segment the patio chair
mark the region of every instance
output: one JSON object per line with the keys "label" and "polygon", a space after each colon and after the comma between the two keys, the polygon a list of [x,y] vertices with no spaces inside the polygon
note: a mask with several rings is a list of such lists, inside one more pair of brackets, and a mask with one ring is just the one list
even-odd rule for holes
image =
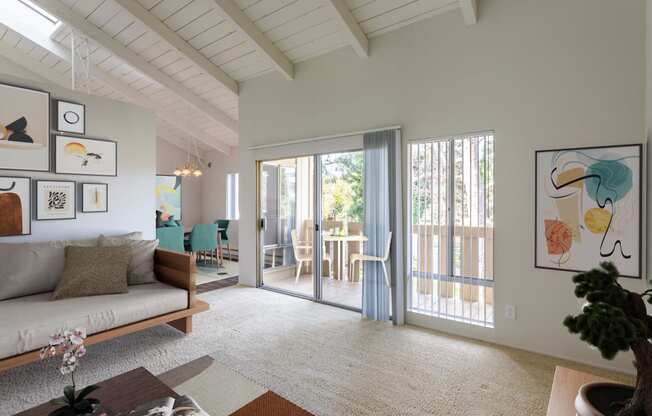
{"label": "patio chair", "polygon": [[[297,266],[297,271],[295,279],[295,283],[298,283],[300,276],[303,263],[308,263],[313,261],[312,252],[312,245],[308,242],[301,242],[298,240],[296,228],[291,231],[291,239],[295,258],[299,262]],[[324,242],[322,245],[322,260],[327,261],[329,269],[329,277],[332,277],[332,259],[331,255],[325,252]]]}
{"label": "patio chair", "polygon": [[352,254],[350,260],[351,266],[349,270],[350,278],[351,280],[356,260],[357,261],[361,262],[367,261],[380,262],[383,270],[385,282],[389,288],[390,286],[391,288],[385,262],[386,263],[389,258],[392,236],[392,232],[389,232],[386,242],[384,257],[373,256],[360,253]]}

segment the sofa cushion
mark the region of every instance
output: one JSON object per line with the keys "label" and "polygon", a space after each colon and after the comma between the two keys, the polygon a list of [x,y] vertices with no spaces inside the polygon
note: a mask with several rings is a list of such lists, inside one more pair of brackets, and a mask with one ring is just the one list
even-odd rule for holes
{"label": "sofa cushion", "polygon": [[74,298],[51,302],[49,293],[7,300],[0,303],[0,359],[38,349],[47,344],[51,335],[58,331],[78,327],[86,328],[88,334],[92,334],[186,308],[188,307],[188,292],[163,283],[148,284],[131,287],[129,293],[121,294]]}
{"label": "sofa cushion", "polygon": [[66,250],[64,271],[58,284],[52,296],[53,300],[75,297],[123,293],[127,293],[127,272],[132,256],[130,248],[126,246],[112,247],[85,247],[67,246]]}
{"label": "sofa cushion", "polygon": [[128,284],[132,285],[150,283],[156,282],[156,277],[154,271],[154,254],[159,244],[159,240],[134,240],[117,237],[108,237],[101,235],[99,239],[99,247],[110,247],[125,246],[130,248],[132,255],[128,270]]}
{"label": "sofa cushion", "polygon": [[[23,243],[0,243],[0,295],[0,300],[46,292],[52,292],[56,287],[63,272],[65,260],[65,247],[69,246],[92,247],[98,246],[98,237],[78,240],[56,240],[43,242]],[[142,232],[134,232],[118,236],[116,238],[136,240],[142,239]]]}
{"label": "sofa cushion", "polygon": [[46,292],[50,292],[54,290],[64,269],[65,256],[64,251],[66,246],[61,242],[52,242],[39,243],[0,243],[0,291],[0,300]]}

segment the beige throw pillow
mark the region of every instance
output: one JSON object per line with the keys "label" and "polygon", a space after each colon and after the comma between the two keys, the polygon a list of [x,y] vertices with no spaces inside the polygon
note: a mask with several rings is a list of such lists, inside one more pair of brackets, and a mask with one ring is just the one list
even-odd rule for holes
{"label": "beige throw pillow", "polygon": [[124,293],[128,292],[127,277],[127,272],[131,256],[131,249],[127,247],[84,247],[68,246],[66,250],[65,267],[61,278],[52,296],[52,300],[86,296]]}
{"label": "beige throw pillow", "polygon": [[0,301],[17,297],[26,296],[39,293],[50,292],[54,290],[64,269],[65,256],[64,246],[53,242],[45,242],[41,243],[0,243]]}
{"label": "beige throw pillow", "polygon": [[121,237],[108,237],[101,235],[99,239],[99,247],[108,247],[125,246],[130,248],[132,252],[132,258],[128,270],[128,284],[133,285],[151,283],[157,282],[154,270],[154,253],[159,244],[159,240],[138,240],[128,239]]}

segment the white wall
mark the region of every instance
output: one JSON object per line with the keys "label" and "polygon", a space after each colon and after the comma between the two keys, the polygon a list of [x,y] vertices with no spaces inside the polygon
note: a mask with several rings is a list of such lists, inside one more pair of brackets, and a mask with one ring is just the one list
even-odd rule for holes
{"label": "white wall", "polygon": [[0,82],[5,82],[50,91],[53,98],[63,98],[86,104],[86,132],[88,137],[117,140],[118,144],[118,177],[100,177],[65,175],[39,172],[24,172],[0,170],[0,175],[28,176],[34,179],[71,179],[79,182],[100,182],[109,184],[109,212],[88,214],[77,212],[77,219],[56,221],[32,221],[32,235],[28,236],[0,238],[0,242],[16,242],[79,238],[96,236],[100,233],[109,233],[114,234],[138,230],[143,232],[145,238],[155,238],[155,206],[154,191],[156,164],[155,120],[152,112],[139,107],[115,101],[73,92],[53,85],[29,73],[0,56]]}
{"label": "white wall", "polygon": [[[241,89],[240,109],[241,211],[241,283],[255,285],[255,160],[288,152],[333,151],[348,146],[343,140],[259,152],[246,150],[248,146],[397,124],[402,124],[404,139],[426,138],[489,129],[496,130],[495,264],[497,313],[495,329],[482,329],[430,318],[419,320],[413,315],[407,316],[410,322],[561,357],[631,371],[631,356],[622,353],[615,362],[607,362],[561,325],[564,316],[578,311],[578,301],[574,296],[570,273],[534,269],[534,257],[534,151],[538,149],[640,142],[645,138],[645,0],[614,1],[610,0],[482,0],[479,24],[467,28],[457,10],[371,40],[371,58],[359,60],[349,47],[298,65],[294,82],[273,73],[245,83]],[[502,313],[505,304],[517,305],[517,321],[504,320]],[[644,289],[644,281],[625,281],[627,288]]]}
{"label": "white wall", "polygon": [[[202,222],[211,223],[218,219],[222,219],[226,218],[226,196],[227,194],[226,181],[227,174],[234,173],[239,173],[240,167],[238,149],[234,147],[229,157],[220,152],[214,151],[205,154],[204,159],[212,162],[212,167],[204,170],[204,174],[202,177]],[[229,227],[228,233],[230,240],[231,249],[238,249],[239,233],[239,221],[231,221]]]}
{"label": "white wall", "polygon": [[[202,222],[202,218],[201,214],[202,208],[202,182],[203,178],[187,177],[182,179],[182,221],[185,227],[189,227]],[[187,152],[172,144],[162,139],[157,138],[156,165],[156,173],[164,175],[172,175],[175,169],[179,166],[187,163]]]}

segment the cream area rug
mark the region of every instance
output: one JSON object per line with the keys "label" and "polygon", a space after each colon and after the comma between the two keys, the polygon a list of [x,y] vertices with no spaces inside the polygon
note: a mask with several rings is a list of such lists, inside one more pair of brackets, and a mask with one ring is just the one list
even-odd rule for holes
{"label": "cream area rug", "polygon": [[[544,415],[555,365],[563,365],[584,370],[588,368],[552,358],[410,327],[394,327],[388,324],[363,320],[356,313],[259,289],[235,286],[206,293],[199,297],[211,303],[211,310],[195,317],[194,333],[186,336],[165,325],[90,347],[78,373],[78,384],[93,383],[140,366],[158,374],[208,354],[217,362],[260,386],[273,391],[316,415]],[[41,362],[0,373],[0,415],[9,415],[41,403],[59,394],[66,381],[58,373],[53,362],[47,367]],[[228,380],[218,377],[201,387],[203,394],[210,388],[217,394],[229,394]],[[620,376],[602,371],[587,369],[598,374],[622,380]]]}

